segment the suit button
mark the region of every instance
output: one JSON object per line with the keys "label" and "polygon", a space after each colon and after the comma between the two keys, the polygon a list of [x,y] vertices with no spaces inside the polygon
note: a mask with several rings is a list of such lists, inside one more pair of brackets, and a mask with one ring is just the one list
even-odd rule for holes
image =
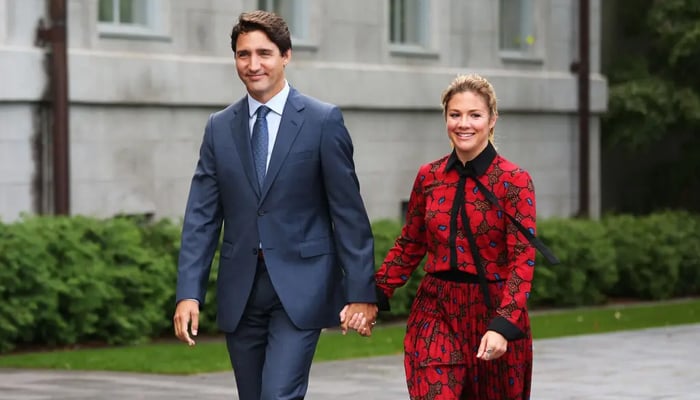
{"label": "suit button", "polygon": [[265,215],[265,211],[261,210],[258,211],[258,216],[262,216]]}
{"label": "suit button", "polygon": [[258,250],[257,248],[253,248],[252,253],[252,254],[256,255],[258,254]]}

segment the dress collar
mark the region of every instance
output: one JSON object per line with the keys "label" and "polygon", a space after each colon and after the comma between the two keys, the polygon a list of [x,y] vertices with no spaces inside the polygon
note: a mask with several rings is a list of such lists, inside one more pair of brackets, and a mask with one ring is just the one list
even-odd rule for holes
{"label": "dress collar", "polygon": [[461,163],[456,154],[456,150],[453,150],[448,159],[444,170],[446,173],[452,169],[465,169],[474,173],[474,176],[480,176],[484,174],[495,158],[497,154],[496,150],[491,142],[489,142],[484,150],[472,160],[463,165]]}

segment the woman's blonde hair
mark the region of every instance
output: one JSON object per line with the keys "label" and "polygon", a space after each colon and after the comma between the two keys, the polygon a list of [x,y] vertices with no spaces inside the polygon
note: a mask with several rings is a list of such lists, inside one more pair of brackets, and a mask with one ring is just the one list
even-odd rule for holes
{"label": "woman's blonde hair", "polygon": [[[446,118],[448,103],[456,93],[471,92],[482,96],[489,109],[490,118],[498,117],[497,100],[493,87],[489,81],[483,77],[477,74],[466,74],[464,75],[458,75],[450,84],[443,93],[441,100],[444,114]],[[494,143],[494,128],[491,128],[489,135],[489,141]]]}

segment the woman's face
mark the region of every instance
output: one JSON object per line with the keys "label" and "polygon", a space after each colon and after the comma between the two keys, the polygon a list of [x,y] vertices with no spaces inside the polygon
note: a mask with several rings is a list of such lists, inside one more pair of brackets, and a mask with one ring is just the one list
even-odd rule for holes
{"label": "woman's face", "polygon": [[488,143],[489,133],[496,123],[496,117],[491,117],[488,106],[483,96],[469,91],[465,91],[453,95],[447,104],[446,113],[446,125],[448,136],[456,151],[458,157],[463,163],[472,160],[485,149]]}

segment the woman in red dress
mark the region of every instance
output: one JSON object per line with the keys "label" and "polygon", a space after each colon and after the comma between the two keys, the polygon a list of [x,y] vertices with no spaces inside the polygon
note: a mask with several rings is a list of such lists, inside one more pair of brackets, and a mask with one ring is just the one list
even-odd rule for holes
{"label": "woman in red dress", "polygon": [[[535,197],[533,184],[529,173],[498,154],[493,144],[494,129],[498,116],[496,97],[491,83],[477,75],[464,75],[456,78],[441,96],[447,132],[453,148],[452,153],[420,167],[411,192],[405,226],[376,275],[380,298],[380,308],[386,308],[393,291],[405,283],[427,253],[424,276],[408,318],[405,340],[405,368],[410,399],[475,399],[484,400],[529,399],[532,365],[532,342],[526,302],[530,292],[536,251],[529,241],[535,230]],[[371,328],[360,314],[349,318],[349,325],[364,335],[371,335]]]}

